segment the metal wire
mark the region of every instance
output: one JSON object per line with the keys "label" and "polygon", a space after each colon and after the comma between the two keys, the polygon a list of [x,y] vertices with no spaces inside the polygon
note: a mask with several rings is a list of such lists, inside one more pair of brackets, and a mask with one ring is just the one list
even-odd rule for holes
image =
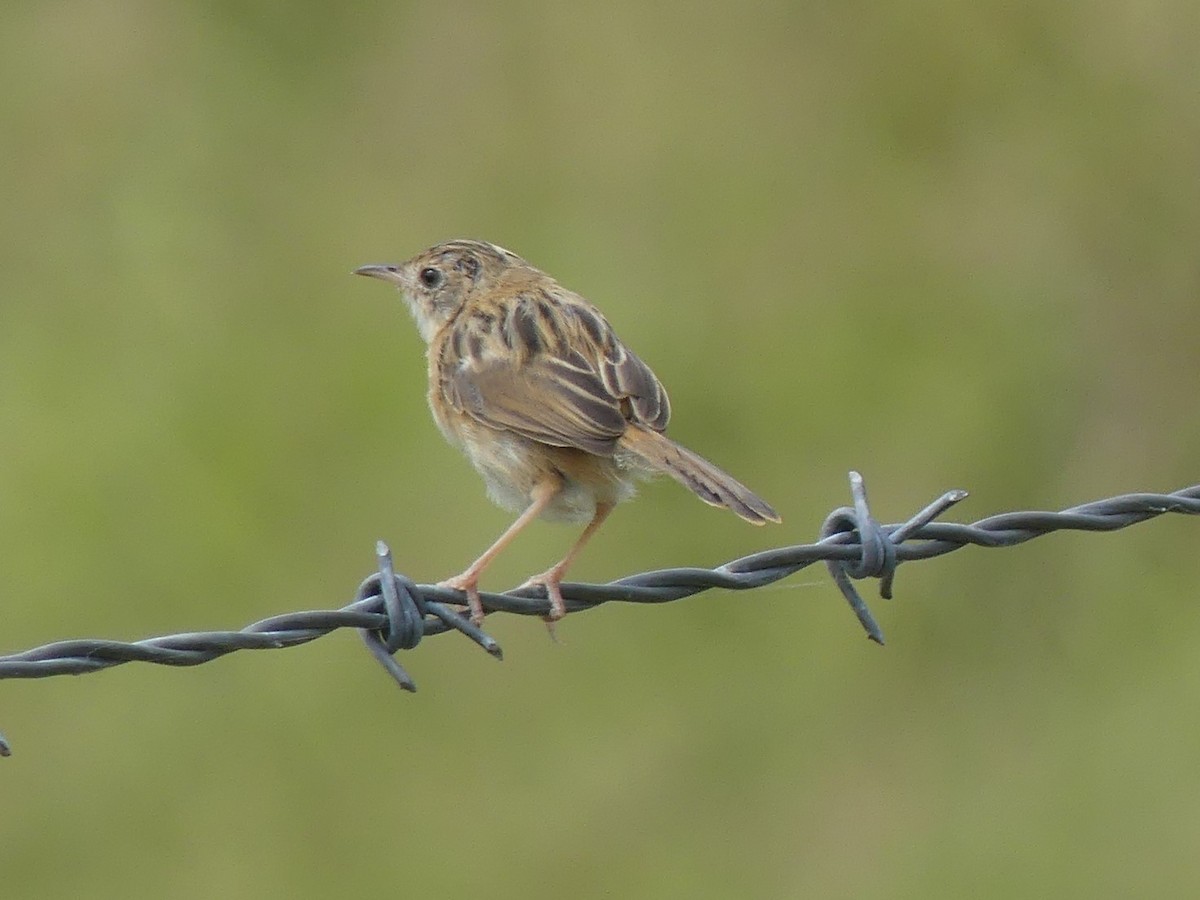
{"label": "metal wire", "polygon": [[[970,544],[982,547],[1009,547],[1058,530],[1113,531],[1171,512],[1200,515],[1200,484],[1168,494],[1142,493],[1127,494],[1058,511],[1023,511],[992,516],[970,524],[935,522],[936,518],[967,496],[966,491],[949,491],[902,524],[881,525],[872,517],[861,475],[849,473],[853,506],[836,509],[825,520],[817,543],[777,548],[736,559],[715,568],[670,568],[632,575],[604,584],[565,583],[561,586],[568,613],[589,610],[607,602],[660,603],[682,599],[712,588],[748,590],[776,582],[822,560],[870,639],[882,644],[884,637],[852,581],[878,577],[882,596],[890,599],[896,568],[902,562],[936,557]],[[88,639],[60,641],[0,658],[0,679],[88,673],[134,661],[177,666],[199,665],[238,650],[275,649],[300,645],[342,628],[358,629],[370,652],[404,690],[415,691],[415,683],[393,655],[399,650],[415,648],[423,637],[456,629],[499,660],[503,654],[497,642],[447,604],[464,604],[462,592],[434,585],[419,585],[393,571],[390,550],[380,541],[376,547],[378,570],[362,582],[353,601],[340,609],[290,613],[258,621],[237,631],[183,633],[131,642]],[[485,612],[544,617],[551,610],[543,586],[480,595]],[[0,756],[8,756],[11,748],[0,734]]]}

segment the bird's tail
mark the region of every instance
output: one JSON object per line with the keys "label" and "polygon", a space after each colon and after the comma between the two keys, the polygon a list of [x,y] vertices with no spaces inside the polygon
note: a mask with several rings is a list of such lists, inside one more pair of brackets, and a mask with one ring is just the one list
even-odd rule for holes
{"label": "bird's tail", "polygon": [[619,441],[620,447],[634,454],[655,470],[668,474],[710,505],[728,508],[744,520],[756,525],[781,521],[780,517],[769,504],[717,466],[660,433],[637,425],[630,425]]}

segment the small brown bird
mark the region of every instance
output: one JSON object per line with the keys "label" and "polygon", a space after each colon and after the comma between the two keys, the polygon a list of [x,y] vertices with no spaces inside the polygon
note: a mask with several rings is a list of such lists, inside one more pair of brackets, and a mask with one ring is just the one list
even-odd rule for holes
{"label": "small brown bird", "polygon": [[771,506],[721,469],[665,436],[670,410],[666,391],[650,369],[617,338],[608,322],[593,305],[510,251],[482,241],[454,240],[430,248],[400,265],[364,265],[354,271],[398,286],[428,347],[429,405],[444,438],[463,451],[483,477],[492,501],[521,515],[466,571],[440,584],[465,592],[474,621],[484,617],[477,584],[485,568],[534,517],[589,523],[562,561],[524,584],[545,586],[550,605],[549,622],[566,613],[560,585],[565,572],[617,503],[633,496],[635,480],[663,472],[673,477],[710,505],[726,507],[754,525],[781,521]]}

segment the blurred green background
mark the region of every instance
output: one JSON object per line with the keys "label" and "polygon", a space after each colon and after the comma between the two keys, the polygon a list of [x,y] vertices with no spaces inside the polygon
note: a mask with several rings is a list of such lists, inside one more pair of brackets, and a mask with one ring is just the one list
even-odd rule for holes
{"label": "blurred green background", "polygon": [[[846,470],[863,470],[878,517],[897,522],[951,486],[973,491],[952,518],[1069,505],[1131,490],[1171,490],[1197,481],[1200,305],[1200,9],[1193,1],[671,5],[209,3],[81,0],[5,6],[0,21],[0,553],[1,653],[71,636],[126,638],[241,625],[270,614],[346,603],[383,537],[418,582],[456,572],[508,523],[464,461],[444,446],[425,410],[423,347],[394,293],[348,274],[359,263],[399,260],[443,238],[472,235],[507,245],[594,300],[672,390],[675,437],[730,469],[780,509],[785,525],[757,531],[663,481],[615,515],[573,574],[592,581],[668,565],[712,565],[753,550],[812,540],[826,512],[847,502]],[[497,616],[488,625],[507,653],[500,665],[458,637],[433,638],[402,658],[422,690],[403,696],[347,632],[289,652],[245,653],[186,671],[134,665],[89,677],[0,683],[0,725],[16,749],[0,766],[0,877],[6,897],[671,897],[1192,896],[1200,885],[1200,618],[1197,522],[1171,516],[1115,535],[1059,535],[1006,551],[972,550],[902,569],[894,603],[872,602],[890,645],[870,646],[820,568],[751,595],[714,594],[658,608],[614,606],[566,620],[556,646],[536,621]],[[575,532],[538,524],[496,566],[487,584],[506,588],[556,558]]]}

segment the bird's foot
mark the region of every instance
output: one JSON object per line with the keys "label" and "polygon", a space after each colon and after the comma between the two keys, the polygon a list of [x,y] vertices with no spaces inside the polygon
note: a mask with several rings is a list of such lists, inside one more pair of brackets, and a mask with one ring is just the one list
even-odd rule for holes
{"label": "bird's foot", "polygon": [[565,601],[561,592],[561,583],[562,573],[557,567],[553,567],[547,571],[526,580],[519,588],[526,588],[540,586],[545,588],[550,605],[549,613],[543,618],[551,638],[557,642],[556,623],[566,615]]}
{"label": "bird's foot", "polygon": [[482,625],[485,615],[478,588],[478,575],[469,571],[437,583],[437,586],[465,592],[467,599],[467,607],[471,622],[478,627]]}

